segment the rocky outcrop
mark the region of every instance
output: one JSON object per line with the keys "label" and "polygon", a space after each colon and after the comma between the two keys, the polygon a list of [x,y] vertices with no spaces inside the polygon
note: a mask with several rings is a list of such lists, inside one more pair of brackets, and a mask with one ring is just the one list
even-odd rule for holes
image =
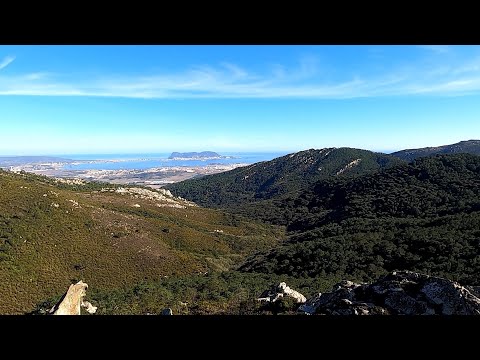
{"label": "rocky outcrop", "polygon": [[359,164],[361,160],[362,159],[357,159],[355,160],[354,160],[349,163],[344,167],[338,171],[337,171],[335,175],[337,176],[343,173],[350,168]]}
{"label": "rocky outcrop", "polygon": [[83,301],[83,299],[86,295],[87,284],[80,280],[78,283],[70,285],[69,289],[56,305],[50,309],[49,313],[55,315],[81,315],[81,307],[83,307],[91,314],[95,313],[98,307],[94,307],[91,303],[87,301]]}
{"label": "rocky outcrop", "polygon": [[299,312],[310,314],[341,315],[480,315],[480,299],[478,293],[478,287],[465,287],[455,282],[449,280],[408,271],[397,271],[383,277],[371,284],[357,284],[350,281],[344,281],[334,286],[330,293],[318,294],[307,301],[298,308]]}
{"label": "rocky outcrop", "polygon": [[287,286],[285,282],[281,282],[280,284],[274,286],[270,289],[263,292],[257,300],[264,302],[269,302],[273,303],[286,296],[290,297],[296,300],[297,303],[306,303],[306,298],[302,294],[294,290]]}
{"label": "rocky outcrop", "polygon": [[[123,195],[129,195],[134,198],[139,199],[144,199],[154,201],[158,207],[184,208],[189,207],[193,207],[198,206],[194,203],[178,197],[174,197],[170,191],[165,189],[160,189],[155,191],[142,188],[130,187],[126,188],[120,187],[115,189],[113,188],[102,188],[99,192],[114,192]],[[133,207],[139,207],[138,204],[134,204]]]}

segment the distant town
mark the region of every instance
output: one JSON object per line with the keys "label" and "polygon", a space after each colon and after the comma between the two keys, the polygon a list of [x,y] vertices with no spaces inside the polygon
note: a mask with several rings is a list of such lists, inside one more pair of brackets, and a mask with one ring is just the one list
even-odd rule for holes
{"label": "distant town", "polygon": [[[34,156],[19,156],[17,157],[0,157],[0,168],[14,172],[19,172],[23,171],[40,175],[64,179],[76,179],[90,181],[99,181],[118,184],[142,185],[157,189],[169,184],[200,176],[209,175],[231,170],[248,164],[244,163],[222,164],[207,164],[199,166],[170,166],[154,167],[146,169],[122,169],[120,164],[118,169],[70,169],[71,166],[88,164],[119,163],[129,161],[120,159],[96,160],[74,160],[54,157]],[[234,157],[222,156],[216,152],[198,152],[185,153],[173,152],[168,159],[184,161],[201,160],[229,159]],[[136,159],[143,162],[148,159]]]}

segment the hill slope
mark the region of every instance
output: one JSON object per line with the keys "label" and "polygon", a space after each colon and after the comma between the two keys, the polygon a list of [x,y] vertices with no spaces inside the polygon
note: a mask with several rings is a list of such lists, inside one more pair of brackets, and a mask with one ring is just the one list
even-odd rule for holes
{"label": "hill slope", "polygon": [[[280,230],[214,210],[203,209],[150,190],[142,189],[124,189],[117,186],[96,184],[79,185],[55,184],[53,180],[29,174],[16,174],[0,171],[0,294],[0,314],[23,313],[32,310],[37,303],[53,296],[61,295],[72,281],[82,279],[89,284],[92,292],[107,291],[133,286],[143,281],[157,282],[166,276],[185,275],[226,270],[238,263],[247,255],[272,246],[284,233]],[[109,191],[101,191],[103,186],[109,187]]]}
{"label": "hill slope", "polygon": [[[222,173],[188,180],[166,186],[173,194],[195,202],[201,206],[226,209],[252,216],[258,216],[250,211],[252,203],[275,199],[280,199],[288,194],[301,192],[319,180],[334,177],[342,177],[362,174],[404,162],[392,156],[358,149],[346,148],[327,148],[319,150],[312,149],[291,154],[269,161],[257,163]],[[257,206],[261,207],[266,206],[270,208],[270,204],[267,202]]]}
{"label": "hill slope", "polygon": [[289,240],[269,251],[251,258],[239,269],[246,271],[285,274],[296,276],[339,275],[346,274],[367,280],[395,269],[425,272],[476,285],[480,282],[480,157],[467,154],[455,154],[416,159],[412,164],[398,166],[375,173],[355,178],[340,178],[321,181],[297,197],[290,198],[278,205],[278,212],[285,212],[288,224]]}
{"label": "hill slope", "polygon": [[480,140],[469,140],[467,141],[462,141],[458,143],[454,144],[435,147],[430,147],[415,149],[407,149],[390,154],[403,160],[410,161],[420,157],[424,157],[439,154],[470,153],[468,154],[480,155]]}

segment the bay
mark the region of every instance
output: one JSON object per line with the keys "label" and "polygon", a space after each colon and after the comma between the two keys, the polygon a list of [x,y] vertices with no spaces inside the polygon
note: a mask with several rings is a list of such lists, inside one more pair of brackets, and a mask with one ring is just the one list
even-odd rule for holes
{"label": "bay", "polygon": [[251,164],[263,161],[268,161],[280,156],[286,155],[286,152],[261,152],[255,153],[240,152],[238,153],[220,153],[229,158],[197,160],[176,160],[168,159],[171,153],[135,154],[86,154],[62,155],[62,157],[73,160],[63,166],[63,170],[144,170],[152,168],[171,167],[195,167],[220,164],[220,165],[235,164]]}

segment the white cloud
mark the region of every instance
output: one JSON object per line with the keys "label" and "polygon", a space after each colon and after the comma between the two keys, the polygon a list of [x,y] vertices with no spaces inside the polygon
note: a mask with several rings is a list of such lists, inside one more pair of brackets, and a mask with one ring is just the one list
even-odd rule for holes
{"label": "white cloud", "polygon": [[248,72],[243,69],[237,65],[226,62],[221,63],[221,65],[231,72],[234,78],[241,79],[249,78],[248,77]]}
{"label": "white cloud", "polygon": [[6,67],[10,64],[15,60],[15,57],[13,56],[6,56],[0,63],[0,70]]}
{"label": "white cloud", "polygon": [[[462,95],[480,92],[480,63],[478,59],[448,64],[439,63],[435,66],[418,64],[380,71],[356,75],[341,81],[329,79],[325,71],[321,72],[315,58],[302,58],[296,67],[290,67],[280,64],[273,65],[261,74],[231,63],[225,62],[216,67],[210,66],[196,66],[174,74],[153,74],[149,76],[124,76],[82,77],[75,81],[62,80],[57,74],[38,72],[16,75],[0,75],[0,95],[67,96],[118,97],[153,99],[186,98],[302,98],[335,99],[407,95]],[[1,63],[3,68],[14,60],[10,56]]]}
{"label": "white cloud", "polygon": [[444,54],[450,52],[451,48],[450,46],[446,45],[419,45],[420,48],[434,52],[440,54]]}
{"label": "white cloud", "polygon": [[45,79],[48,75],[47,73],[39,72],[35,72],[37,73],[32,73],[24,75],[23,74],[23,79],[28,80],[36,80]]}

